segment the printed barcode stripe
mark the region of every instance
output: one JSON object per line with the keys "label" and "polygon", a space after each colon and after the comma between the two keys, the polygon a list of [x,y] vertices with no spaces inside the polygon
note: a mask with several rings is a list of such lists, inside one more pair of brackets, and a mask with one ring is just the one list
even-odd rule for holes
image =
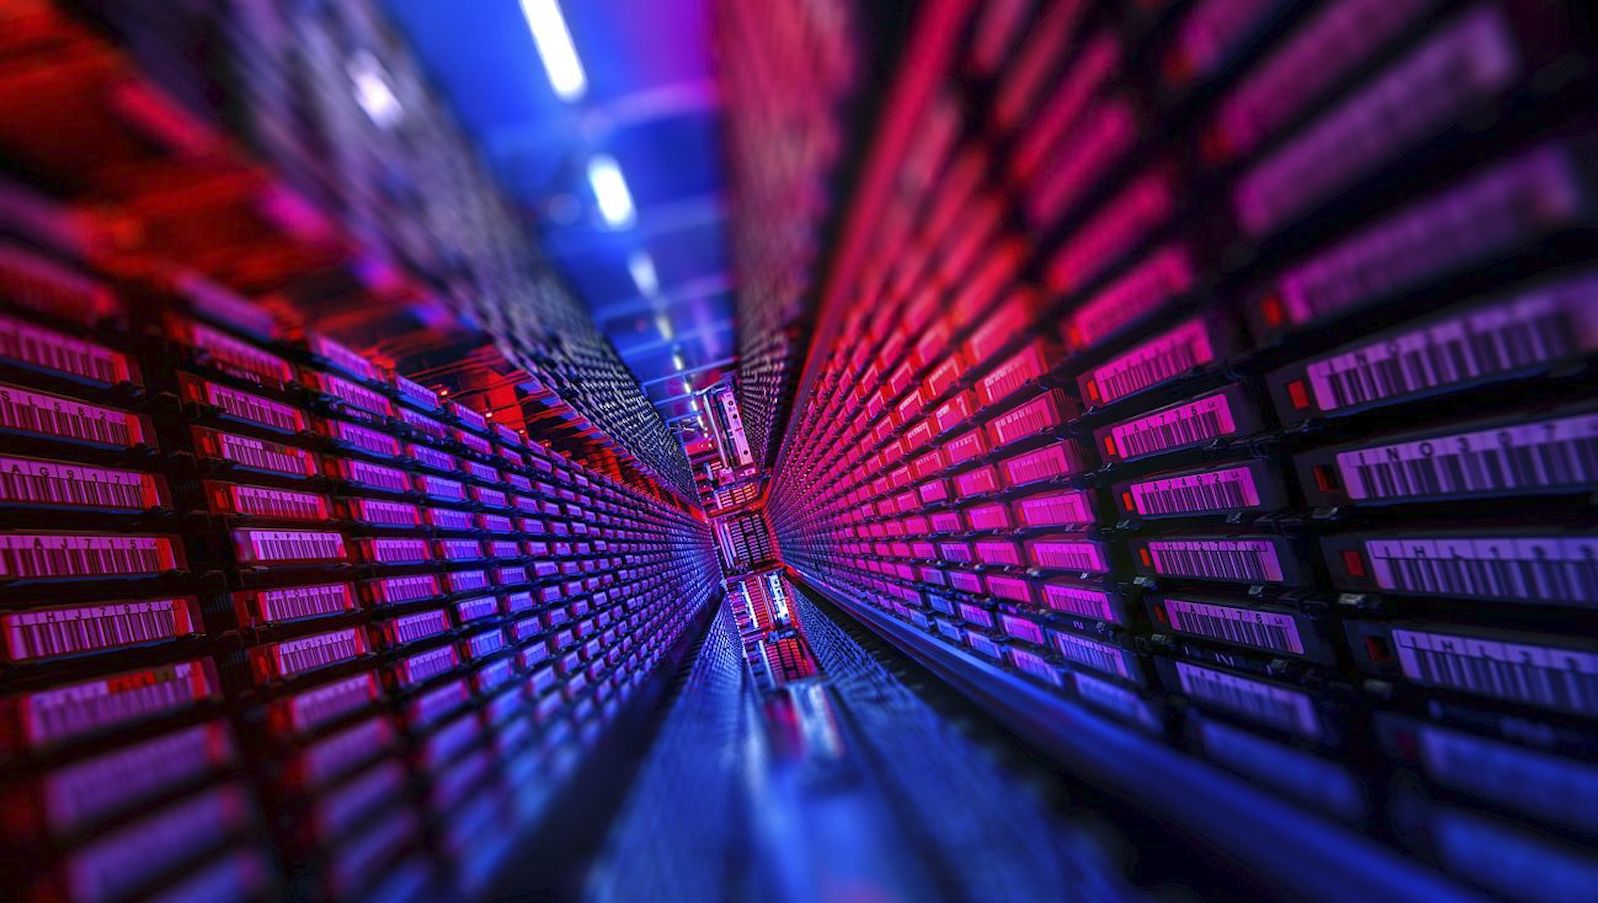
{"label": "printed barcode stripe", "polygon": [[153,575],[172,567],[174,562],[170,540],[160,537],[47,535],[0,535],[0,575],[15,578],[83,577]]}
{"label": "printed barcode stripe", "polygon": [[217,434],[220,454],[225,459],[245,466],[298,477],[309,475],[312,470],[309,453],[302,450],[232,434]]}
{"label": "printed barcode stripe", "polygon": [[12,660],[54,657],[170,639],[192,632],[188,609],[179,610],[186,603],[180,599],[157,600],[56,608],[5,615],[2,621],[6,643]]}
{"label": "printed barcode stripe", "polygon": [[1214,359],[1214,353],[1206,326],[1202,320],[1192,320],[1140,345],[1092,371],[1092,380],[1097,387],[1099,403],[1110,403],[1185,373]]}
{"label": "printed barcode stripe", "polygon": [[346,553],[343,536],[337,533],[298,531],[270,531],[247,530],[235,532],[236,537],[244,541],[241,551],[247,551],[252,561],[319,560],[335,560],[344,558]]}
{"label": "printed barcode stripe", "polygon": [[1259,506],[1260,500],[1251,472],[1245,466],[1198,474],[1133,483],[1129,488],[1136,512],[1143,515],[1157,515],[1214,511],[1235,511]]}
{"label": "printed barcode stripe", "polygon": [[232,416],[272,429],[284,432],[298,432],[304,429],[303,415],[296,409],[264,398],[211,383],[205,383],[206,394],[209,402]]}
{"label": "printed barcode stripe", "polygon": [[26,698],[27,733],[34,744],[50,744],[73,738],[97,730],[180,709],[211,692],[210,681],[198,662],[186,662],[37,692]]}
{"label": "printed barcode stripe", "polygon": [[1373,577],[1379,588],[1401,592],[1528,601],[1598,604],[1598,539],[1531,538],[1415,539],[1366,540],[1365,549],[1371,562]]}
{"label": "printed barcode stripe", "polygon": [[1417,682],[1580,715],[1598,715],[1598,655],[1553,647],[1496,641],[1470,637],[1396,629],[1391,634],[1404,676]]}
{"label": "printed barcode stripe", "polygon": [[1598,485],[1598,415],[1582,415],[1411,442],[1378,446],[1339,453],[1335,458],[1350,498],[1357,500],[1444,496],[1462,492],[1489,492]]}
{"label": "printed barcode stripe", "polygon": [[147,507],[146,494],[153,494],[155,485],[152,477],[138,472],[91,467],[69,463],[0,457],[0,497],[11,503],[105,508],[141,511]]}
{"label": "printed barcode stripe", "polygon": [[356,629],[326,633],[278,643],[271,649],[279,677],[286,678],[355,657],[363,651]]}
{"label": "printed barcode stripe", "polygon": [[350,609],[352,604],[349,585],[340,583],[313,586],[300,586],[262,591],[258,597],[261,617],[267,621],[286,621],[334,613]]}
{"label": "printed barcode stripe", "polygon": [[0,428],[118,447],[130,447],[143,442],[143,432],[135,416],[125,412],[83,403],[7,385],[0,384]]}
{"label": "printed barcode stripe", "polygon": [[298,520],[322,520],[328,515],[322,497],[314,494],[247,486],[233,486],[232,493],[237,513],[256,516]]}
{"label": "printed barcode stripe", "polygon": [[1263,582],[1282,582],[1283,576],[1275,547],[1265,541],[1150,541],[1147,546],[1152,558],[1155,572],[1161,575],[1185,576],[1232,581]]}
{"label": "printed barcode stripe", "polygon": [[1290,616],[1247,609],[1167,598],[1163,603],[1173,629],[1237,644],[1297,655],[1303,654],[1304,650],[1295,621]]}
{"label": "printed barcode stripe", "polygon": [[1215,395],[1165,411],[1139,418],[1113,427],[1110,432],[1118,454],[1125,459],[1131,459],[1170,449],[1201,443],[1229,434],[1236,429],[1226,396]]}
{"label": "printed barcode stripe", "polygon": [[1063,633],[1054,633],[1055,645],[1061,656],[1070,661],[1102,672],[1130,679],[1130,673],[1122,650],[1106,644]]}
{"label": "printed barcode stripe", "polygon": [[1307,697],[1303,694],[1232,675],[1190,665],[1184,662],[1174,662],[1182,691],[1192,697],[1208,701],[1226,709],[1302,736],[1317,738],[1321,732],[1320,721]]}
{"label": "printed barcode stripe", "polygon": [[115,384],[128,381],[131,373],[126,356],[107,348],[9,317],[0,316],[0,357],[59,373],[85,378],[106,384]]}

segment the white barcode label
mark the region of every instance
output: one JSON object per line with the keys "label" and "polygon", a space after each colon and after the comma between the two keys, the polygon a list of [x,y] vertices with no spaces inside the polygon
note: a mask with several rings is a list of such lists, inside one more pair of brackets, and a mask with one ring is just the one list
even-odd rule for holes
{"label": "white barcode label", "polygon": [[431,418],[402,407],[398,412],[400,420],[406,425],[422,434],[438,440],[447,440],[449,436],[449,430],[444,424]]}
{"label": "white barcode label", "polygon": [[132,377],[127,356],[110,349],[6,316],[0,316],[0,357],[29,366],[108,385],[128,382]]}
{"label": "white barcode label", "polygon": [[466,497],[466,489],[464,484],[458,481],[445,479],[430,475],[423,474],[417,477],[417,483],[418,489],[430,497],[450,501],[464,501]]}
{"label": "white barcode label", "polygon": [[1042,586],[1042,595],[1045,603],[1049,608],[1066,613],[1109,622],[1119,622],[1111,595],[1106,591],[1092,588],[1045,582]]}
{"label": "white barcode label", "polygon": [[1146,516],[1238,511],[1259,507],[1261,503],[1253,472],[1246,466],[1213,470],[1195,474],[1148,480],[1131,484],[1128,488],[1134,513]]}
{"label": "white barcode label", "polygon": [[258,591],[250,596],[258,620],[267,623],[288,621],[334,614],[352,609],[355,605],[350,585],[342,583],[290,587]]}
{"label": "white barcode label", "polygon": [[1598,715],[1598,655],[1563,648],[1395,628],[1391,634],[1402,672],[1411,681],[1584,716]]}
{"label": "white barcode label", "polygon": [[362,541],[369,560],[377,563],[394,564],[426,561],[431,559],[431,550],[426,540],[407,538],[374,538]]}
{"label": "white barcode label", "polygon": [[379,526],[410,527],[419,525],[421,516],[416,506],[408,503],[370,499],[354,499],[350,504],[352,519],[359,522]]}
{"label": "white barcode label", "polygon": [[297,409],[262,397],[209,382],[203,383],[205,401],[231,416],[279,432],[301,432],[305,427],[304,415]]}
{"label": "white barcode label", "polygon": [[243,561],[263,563],[282,561],[343,561],[347,555],[343,536],[339,533],[291,530],[235,530],[234,535],[235,546]]}
{"label": "white barcode label", "polygon": [[316,465],[310,453],[301,449],[234,434],[208,432],[203,434],[209,442],[214,442],[215,453],[225,460],[245,467],[268,471],[294,477],[302,477],[314,474]]}
{"label": "white barcode label", "polygon": [[1056,632],[1053,637],[1057,651],[1068,661],[1129,680],[1131,675],[1125,659],[1126,652],[1118,647],[1070,634]]}
{"label": "white barcode label", "polygon": [[1173,629],[1185,633],[1286,654],[1303,655],[1304,647],[1295,620],[1287,615],[1244,608],[1171,598],[1165,598],[1162,603]]}
{"label": "white barcode label", "polygon": [[1156,540],[1148,542],[1147,547],[1154,573],[1164,576],[1180,576],[1243,582],[1282,582],[1284,577],[1277,549],[1272,542],[1265,540]]}
{"label": "white barcode label", "polygon": [[1393,335],[1311,363],[1305,370],[1318,410],[1330,411],[1408,396],[1548,363],[1598,348],[1598,277],[1589,276],[1556,285],[1543,287],[1512,299],[1463,312],[1428,326]]}
{"label": "white barcode label", "polygon": [[358,378],[370,381],[377,381],[381,379],[381,375],[373,363],[355,351],[324,336],[313,334],[308,337],[308,344],[311,352],[341,370]]}
{"label": "white barcode label", "polygon": [[1112,453],[1129,460],[1160,452],[1202,443],[1234,433],[1237,428],[1228,397],[1216,394],[1113,426],[1110,435],[1114,448]]}
{"label": "white barcode label", "polygon": [[343,661],[350,660],[365,652],[365,646],[357,629],[351,628],[280,642],[270,647],[277,677],[287,678]]}
{"label": "white barcode label", "polygon": [[423,407],[428,410],[438,410],[441,406],[436,393],[422,385],[395,373],[392,381],[394,386],[402,398],[409,402]]}
{"label": "white barcode label", "polygon": [[301,692],[286,700],[293,729],[298,734],[307,733],[365,706],[377,698],[377,685],[374,676],[368,672],[336,680],[330,683]]}
{"label": "white barcode label", "polygon": [[258,384],[282,385],[292,379],[293,372],[287,362],[246,342],[199,322],[193,322],[186,325],[187,336],[193,347],[202,352],[201,360],[205,364]]}
{"label": "white barcode label", "polygon": [[1598,538],[1498,537],[1494,538],[1422,538],[1366,540],[1363,546],[1377,587],[1395,592],[1598,606]]}
{"label": "white barcode label", "polygon": [[45,817],[52,830],[59,832],[70,831],[129,805],[186,783],[232,757],[231,739],[222,724],[204,724],[119,749],[51,772],[42,782]]}
{"label": "white barcode label", "polygon": [[1066,490],[1027,497],[1013,503],[1013,508],[1020,523],[1028,527],[1087,525],[1095,522],[1091,496],[1084,490]]}
{"label": "white barcode label", "polygon": [[1299,691],[1286,689],[1247,678],[1178,661],[1173,663],[1182,691],[1192,698],[1205,701],[1240,715],[1310,739],[1318,739],[1323,731],[1319,716],[1308,696]]}
{"label": "white barcode label", "polygon": [[104,678],[35,692],[22,698],[22,716],[28,738],[35,746],[57,743],[100,730],[180,710],[214,693],[213,680],[202,661],[191,661],[119,674]]}
{"label": "white barcode label", "polygon": [[133,447],[145,441],[144,429],[138,417],[127,412],[74,401],[63,397],[36,392],[0,383],[0,428],[40,435],[115,447]]}
{"label": "white barcode label", "polygon": [[414,461],[426,467],[448,472],[456,470],[457,462],[454,456],[447,453],[422,444],[411,443],[406,446],[407,455]]}
{"label": "white barcode label", "polygon": [[167,640],[196,632],[191,599],[173,598],[156,600],[55,607],[0,616],[7,656],[14,661],[48,658]]}
{"label": "white barcode label", "polygon": [[396,604],[430,598],[439,595],[439,585],[436,577],[432,575],[415,575],[384,578],[371,584],[373,594],[381,604]]}
{"label": "white barcode label", "polygon": [[1423,724],[1417,726],[1421,760],[1430,779],[1546,820],[1589,830],[1598,825],[1598,768],[1589,762],[1578,761]]}
{"label": "white barcode label", "polygon": [[1358,500],[1443,496],[1469,492],[1501,492],[1598,485],[1598,414],[1583,415],[1342,452],[1335,457],[1349,497]]}
{"label": "white barcode label", "polygon": [[1108,570],[1106,560],[1101,544],[1091,540],[1067,540],[1037,539],[1026,542],[1029,558],[1037,567],[1071,571],[1102,573]]}
{"label": "white barcode label", "polygon": [[40,505],[141,511],[161,503],[160,493],[153,475],[133,471],[93,467],[73,463],[6,457],[0,457],[0,500],[19,505]]}
{"label": "white barcode label", "polygon": [[393,644],[406,644],[447,632],[449,628],[449,622],[444,610],[435,610],[405,616],[393,619],[384,623],[384,630]]}
{"label": "white barcode label", "polygon": [[63,535],[59,534],[0,534],[0,577],[15,579],[83,578],[155,575],[175,567],[176,563],[172,541],[164,537]]}
{"label": "white barcode label", "polygon": [[329,514],[324,498],[316,494],[252,486],[231,485],[227,487],[233,513],[290,520],[313,521],[325,520]]}
{"label": "white barcode label", "polygon": [[453,645],[449,645],[423,652],[405,659],[401,664],[404,681],[409,685],[417,685],[455,668],[459,662],[457,651]]}
{"label": "white barcode label", "polygon": [[376,392],[332,374],[314,373],[312,381],[320,390],[364,411],[383,416],[391,416],[394,411],[388,399]]}
{"label": "white barcode label", "polygon": [[1211,363],[1216,357],[1207,324],[1201,319],[1193,319],[1146,342],[1094,369],[1089,374],[1088,397],[1099,404],[1107,404],[1187,373],[1196,367]]}
{"label": "white barcode label", "polygon": [[404,493],[410,490],[409,478],[405,472],[397,469],[358,460],[340,460],[340,466],[346,479],[354,485],[397,493]]}
{"label": "white barcode label", "polygon": [[383,457],[394,457],[400,454],[401,448],[398,440],[381,432],[345,421],[333,420],[326,421],[328,431],[334,440],[349,447]]}

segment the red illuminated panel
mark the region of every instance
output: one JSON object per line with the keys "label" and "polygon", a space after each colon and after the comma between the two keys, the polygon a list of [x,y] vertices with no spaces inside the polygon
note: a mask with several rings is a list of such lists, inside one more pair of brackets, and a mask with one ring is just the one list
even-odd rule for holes
{"label": "red illuminated panel", "polygon": [[1053,255],[1046,266],[1049,285],[1057,291],[1068,292],[1081,288],[1128,252],[1169,216],[1173,203],[1168,180],[1163,172],[1157,170],[1142,177],[1119,195],[1105,204],[1103,211],[1074,233],[1069,242]]}
{"label": "red illuminated panel", "polygon": [[303,449],[265,440],[195,427],[194,433],[197,453],[203,458],[224,462],[246,469],[296,478],[315,476],[319,469],[316,455]]}
{"label": "red illuminated panel", "polygon": [[255,395],[185,374],[179,374],[180,385],[184,398],[190,402],[215,408],[228,418],[252,424],[272,431],[291,434],[304,431],[307,427],[305,416],[299,409]]}
{"label": "red illuminated panel", "polygon": [[120,448],[132,448],[153,439],[148,423],[142,417],[125,411],[75,401],[64,397],[0,383],[0,430],[74,442]]}
{"label": "red illuminated panel", "polygon": [[352,660],[366,653],[368,649],[364,633],[358,628],[347,628],[269,644],[249,649],[252,672],[258,683],[290,678],[339,663]]}
{"label": "red illuminated panel", "polygon": [[241,591],[234,594],[234,601],[240,622],[260,626],[276,623],[339,614],[353,610],[358,607],[353,588],[349,583],[327,583],[262,590]]}
{"label": "red illuminated panel", "polygon": [[213,513],[261,517],[286,520],[319,522],[326,521],[330,515],[330,506],[325,496],[297,491],[220,483],[207,483],[207,495]]}
{"label": "red illuminated panel", "polygon": [[181,563],[180,550],[172,538],[163,536],[56,534],[18,534],[0,535],[0,580],[53,579],[92,579],[110,577],[146,577],[177,569]]}
{"label": "red illuminated panel", "polygon": [[120,673],[87,681],[20,693],[0,700],[0,710],[7,716],[0,722],[5,747],[14,750],[42,748],[128,724],[175,713],[217,696],[219,689],[209,658]]}
{"label": "red illuminated panel", "polygon": [[129,358],[122,353],[5,315],[0,315],[0,358],[28,368],[99,385],[137,383],[137,374]]}
{"label": "red illuminated panel", "polygon": [[174,338],[199,352],[196,358],[199,364],[219,370],[241,379],[279,389],[293,380],[293,369],[286,361],[247,342],[201,322],[184,320],[173,325]]}
{"label": "red illuminated panel", "polygon": [[345,561],[349,558],[342,533],[327,531],[263,529],[241,529],[232,531],[235,552],[240,563],[257,564],[292,563],[336,563]]}
{"label": "red illuminated panel", "polygon": [[125,512],[140,512],[167,505],[164,481],[155,475],[134,471],[96,467],[64,462],[0,456],[0,501],[16,506],[89,509]]}
{"label": "red illuminated panel", "polygon": [[196,602],[190,597],[59,606],[0,615],[0,632],[6,659],[15,662],[40,660],[166,641],[198,633],[200,624]]}

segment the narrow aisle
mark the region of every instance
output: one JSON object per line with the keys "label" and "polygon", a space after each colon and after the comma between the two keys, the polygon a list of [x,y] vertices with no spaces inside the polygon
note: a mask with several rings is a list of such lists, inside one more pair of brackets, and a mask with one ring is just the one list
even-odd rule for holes
{"label": "narrow aisle", "polygon": [[1110,901],[1141,899],[1102,844],[1103,834],[1056,812],[1036,791],[944,717],[802,594],[799,612],[823,674],[763,696],[745,668],[733,616],[725,609],[718,615],[668,714],[587,884],[587,898],[594,901],[840,900],[883,901],[955,900],[1002,901],[1039,899]]}

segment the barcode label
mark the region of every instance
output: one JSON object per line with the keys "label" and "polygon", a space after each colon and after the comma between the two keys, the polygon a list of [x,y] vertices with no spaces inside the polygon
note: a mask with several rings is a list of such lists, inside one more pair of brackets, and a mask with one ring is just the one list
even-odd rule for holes
{"label": "barcode label", "polygon": [[1031,437],[1063,424],[1070,415],[1070,404],[1060,390],[1050,390],[990,420],[988,427],[991,447],[996,449],[1008,444]]}
{"label": "barcode label", "polygon": [[494,452],[491,443],[486,439],[473,433],[457,429],[454,434],[457,441],[471,450],[483,455],[490,455]]}
{"label": "barcode label", "polygon": [[1107,622],[1119,623],[1120,619],[1115,609],[1111,595],[1105,590],[1055,583],[1045,583],[1041,586],[1044,603],[1051,609],[1069,614]]}
{"label": "barcode label", "polygon": [[342,534],[335,532],[292,530],[264,530],[248,529],[233,531],[233,540],[239,560],[246,563],[264,563],[293,561],[316,562],[344,561],[348,556]]}
{"label": "barcode label", "polygon": [[1182,692],[1195,699],[1206,701],[1240,715],[1310,739],[1318,739],[1322,733],[1322,725],[1311,701],[1304,693],[1275,686],[1250,679],[1178,661],[1173,663]]}
{"label": "barcode label", "polygon": [[399,666],[403,684],[410,686],[415,686],[454,669],[459,665],[458,653],[453,645],[448,645],[411,656],[403,660]]}
{"label": "barcode label", "polygon": [[421,474],[416,476],[417,489],[432,498],[448,501],[466,501],[466,489],[464,484],[458,481],[445,479],[427,474]]}
{"label": "barcode label", "polygon": [[400,443],[394,438],[376,430],[341,420],[327,420],[324,427],[327,433],[334,441],[352,449],[361,451],[378,456],[391,458],[399,455],[401,450]]}
{"label": "barcode label", "polygon": [[55,607],[0,615],[0,629],[3,633],[7,658],[12,661],[37,660],[169,640],[197,633],[197,621],[193,600],[185,598],[164,599]]}
{"label": "barcode label", "polygon": [[471,621],[494,615],[498,610],[498,603],[496,598],[492,596],[482,596],[456,602],[455,609],[458,622],[463,625]]}
{"label": "barcode label", "polygon": [[282,386],[293,378],[293,370],[286,361],[219,330],[199,322],[191,322],[184,325],[185,338],[191,346],[203,353],[198,357],[201,363],[248,381],[271,386]]}
{"label": "barcode label", "polygon": [[1145,516],[1157,516],[1239,511],[1260,506],[1261,502],[1253,473],[1247,465],[1217,469],[1188,475],[1147,480],[1129,484],[1126,497],[1131,499],[1131,512]]}
{"label": "barcode label", "polygon": [[168,537],[41,534],[0,534],[0,579],[40,579],[151,576],[176,568],[178,563],[174,543]]}
{"label": "barcode label", "polygon": [[[1043,375],[1050,369],[1042,341],[1032,341],[1021,351],[997,366],[977,383],[977,393],[983,405],[990,405],[1014,392],[1030,381]],[[951,424],[970,415],[969,409],[950,415]],[[940,430],[948,427],[943,426],[944,414],[938,413]],[[957,396],[957,400],[965,396]]]}
{"label": "barcode label", "polygon": [[437,541],[437,548],[439,557],[445,560],[457,561],[462,560],[476,560],[483,557],[482,545],[477,540],[465,539],[445,539]]}
{"label": "barcode label", "polygon": [[441,530],[455,530],[464,531],[472,528],[472,516],[469,512],[453,509],[431,507],[426,510],[427,519],[430,525]]}
{"label": "barcode label", "polygon": [[400,527],[411,527],[420,526],[421,516],[418,507],[410,503],[361,498],[349,500],[351,518],[358,522],[375,526]]}
{"label": "barcode label", "polygon": [[[1498,10],[1479,7],[1435,32],[1423,45],[1360,86],[1359,90],[1273,151],[1238,181],[1232,203],[1245,230],[1255,237],[1266,234],[1312,210],[1340,188],[1388,161],[1393,154],[1455,121],[1474,104],[1499,94],[1521,75],[1519,54]],[[1385,123],[1380,129],[1371,128],[1374,122]]]}
{"label": "barcode label", "polygon": [[138,802],[189,782],[233,758],[231,737],[221,723],[208,723],[152,739],[52,771],[41,783],[45,821],[55,834],[73,830]]}
{"label": "barcode label", "polygon": [[311,353],[344,372],[368,382],[376,382],[381,380],[381,375],[376,367],[362,355],[321,335],[313,334],[308,336],[308,345]]}
{"label": "barcode label", "polygon": [[396,493],[404,493],[411,490],[409,476],[403,471],[393,468],[358,460],[338,459],[338,466],[342,476],[350,483],[355,486]]}
{"label": "barcode label", "polygon": [[304,492],[227,484],[216,488],[220,491],[221,509],[224,513],[304,521],[324,521],[330,516],[326,499],[319,495]]}
{"label": "barcode label", "polygon": [[1394,216],[1343,241],[1283,274],[1278,281],[1281,309],[1274,314],[1267,310],[1267,321],[1284,318],[1297,326],[1366,304],[1434,276],[1478,261],[1572,221],[1582,209],[1584,192],[1566,148],[1552,144],[1489,169],[1448,192],[1410,206]]}
{"label": "barcode label", "polygon": [[498,651],[505,647],[505,639],[502,631],[498,629],[493,629],[475,635],[467,639],[464,646],[469,658],[475,660]]}
{"label": "barcode label", "polygon": [[1084,490],[1068,490],[1026,497],[1011,504],[1017,522],[1026,527],[1042,527],[1092,524],[1095,520],[1091,496]]}
{"label": "barcode label", "polygon": [[440,588],[435,575],[413,575],[385,578],[374,581],[368,585],[377,604],[397,604],[431,598],[440,594]]}
{"label": "barcode label", "polygon": [[449,436],[449,430],[443,423],[406,408],[402,408],[397,412],[402,423],[419,433],[437,440],[447,440]]}
{"label": "barcode label", "polygon": [[1404,677],[1420,683],[1583,716],[1598,715],[1598,655],[1554,647],[1394,628],[1391,635]]}
{"label": "barcode label", "polygon": [[1107,572],[1108,568],[1101,543],[1090,540],[1033,539],[1026,542],[1028,557],[1038,567],[1072,571],[1102,573]]}
{"label": "barcode label", "polygon": [[1187,250],[1173,243],[1152,252],[1145,261],[1137,265],[1068,315],[1063,334],[1072,351],[1082,351],[1095,347],[1134,323],[1148,317],[1191,289],[1194,279],[1193,269]]}
{"label": "barcode label", "polygon": [[426,445],[415,443],[407,443],[406,450],[409,457],[414,461],[422,466],[447,472],[452,472],[457,469],[457,462],[454,456]]}
{"label": "barcode label", "polygon": [[280,705],[288,711],[288,722],[295,734],[305,734],[367,705],[377,698],[377,680],[370,671],[299,692],[286,700],[280,698],[272,705]]}
{"label": "barcode label", "polygon": [[239,600],[247,620],[258,625],[331,615],[353,610],[356,605],[351,586],[345,582],[308,586],[298,586],[240,593]]}
{"label": "barcode label", "polygon": [[442,634],[448,631],[450,626],[446,613],[441,609],[398,617],[382,623],[383,635],[391,645],[402,645]]}
{"label": "barcode label", "polygon": [[307,380],[313,387],[354,407],[370,413],[385,417],[393,415],[393,408],[388,399],[376,392],[345,379],[334,375],[316,372],[306,372]]}
{"label": "barcode label", "polygon": [[0,457],[0,500],[13,504],[59,507],[75,507],[129,511],[142,511],[164,504],[164,495],[155,476],[128,470],[101,468],[71,463],[8,457]]}
{"label": "barcode label", "polygon": [[471,478],[491,483],[500,483],[500,473],[496,468],[474,461],[462,461],[463,469]]}
{"label": "barcode label", "polygon": [[1243,582],[1284,582],[1284,575],[1275,544],[1266,540],[1153,540],[1145,544],[1154,573],[1163,576],[1188,577]]}
{"label": "barcode label", "polygon": [[1203,319],[1195,318],[1139,345],[1089,372],[1084,391],[1088,399],[1098,404],[1107,404],[1165,382],[1215,360],[1215,350],[1207,323]]}
{"label": "barcode label", "polygon": [[436,411],[441,407],[437,394],[431,390],[395,372],[392,379],[392,384],[403,400],[422,407],[430,411]]}
{"label": "barcode label", "polygon": [[306,748],[300,763],[299,770],[305,781],[313,787],[320,786],[362,762],[378,756],[392,744],[393,737],[389,719],[385,716],[377,716],[336,733]]}
{"label": "barcode label", "polygon": [[478,527],[488,532],[498,534],[507,534],[513,532],[514,528],[511,519],[504,515],[485,513],[478,515]]}
{"label": "barcode label", "polygon": [[1598,802],[1598,769],[1589,762],[1582,762],[1423,724],[1417,725],[1420,755],[1428,777],[1437,783],[1457,788],[1507,807],[1571,827],[1592,829],[1598,822],[1593,803]]}
{"label": "barcode label", "polygon": [[1379,588],[1396,592],[1533,602],[1568,603],[1589,606],[1598,604],[1598,539],[1528,538],[1421,538],[1365,540],[1363,549],[1370,562],[1373,579]]}
{"label": "barcode label", "polygon": [[447,586],[452,593],[477,591],[485,588],[488,584],[488,576],[486,572],[481,570],[471,570],[469,571],[455,571],[446,575]]}
{"label": "barcode label", "polygon": [[1218,393],[1115,425],[1109,432],[1108,452],[1125,460],[1132,460],[1149,455],[1204,443],[1237,432],[1237,426],[1228,396]]}
{"label": "barcode label", "polygon": [[1081,472],[1085,467],[1079,447],[1071,440],[1067,439],[1000,461],[1008,486],[1016,487]]}
{"label": "barcode label", "polygon": [[375,538],[361,540],[366,559],[373,562],[386,564],[415,563],[431,560],[431,551],[427,541],[423,539],[401,538]]}
{"label": "barcode label", "polygon": [[38,691],[19,697],[20,717],[28,743],[35,747],[55,744],[128,723],[178,711],[214,695],[217,689],[207,661],[199,660],[122,673],[86,682]]}
{"label": "barcode label", "polygon": [[126,899],[145,882],[216,845],[236,831],[249,808],[243,793],[236,785],[225,785],[182,801],[95,840],[73,852],[66,865],[72,900],[97,902]]}
{"label": "barcode label", "polygon": [[1286,654],[1302,655],[1305,651],[1295,619],[1287,615],[1244,608],[1172,598],[1166,598],[1160,601],[1173,629],[1190,634]]}
{"label": "barcode label", "polygon": [[358,628],[350,628],[279,642],[267,647],[273,676],[285,679],[341,662],[351,660],[366,652],[366,645]]}
{"label": "barcode label", "polygon": [[127,356],[97,344],[78,339],[7,316],[0,316],[0,357],[34,368],[106,385],[115,385],[132,381],[132,370]]}
{"label": "barcode label", "polygon": [[1068,661],[1128,680],[1132,677],[1125,659],[1125,651],[1117,647],[1071,634],[1056,632],[1053,637],[1057,651]]}
{"label": "barcode label", "polygon": [[1540,489],[1586,488],[1598,481],[1598,414],[1575,416],[1343,452],[1335,458],[1349,498],[1360,500],[1448,496],[1460,493],[1532,491]]}
{"label": "barcode label", "polygon": [[312,454],[302,449],[245,436],[197,429],[198,445],[202,455],[220,459],[245,468],[298,478],[313,476],[317,471],[317,462]]}
{"label": "barcode label", "polygon": [[1552,362],[1598,348],[1598,278],[1590,276],[1553,286],[1542,287],[1507,301],[1472,309],[1430,325],[1359,345],[1350,350],[1310,363],[1305,370],[1317,408],[1326,412],[1413,395]]}
{"label": "barcode label", "polygon": [[[509,507],[509,500],[505,493],[498,490],[480,486],[471,486],[471,497],[477,502],[485,506],[502,509]],[[573,516],[581,517],[580,513]]]}
{"label": "barcode label", "polygon": [[296,408],[255,395],[207,381],[202,381],[203,395],[200,399],[234,418],[246,421],[274,431],[286,433],[299,433],[307,427],[304,415]]}
{"label": "barcode label", "polygon": [[36,392],[0,383],[0,429],[93,444],[116,447],[132,447],[145,443],[146,431],[140,417],[128,412],[74,401],[63,397]]}

